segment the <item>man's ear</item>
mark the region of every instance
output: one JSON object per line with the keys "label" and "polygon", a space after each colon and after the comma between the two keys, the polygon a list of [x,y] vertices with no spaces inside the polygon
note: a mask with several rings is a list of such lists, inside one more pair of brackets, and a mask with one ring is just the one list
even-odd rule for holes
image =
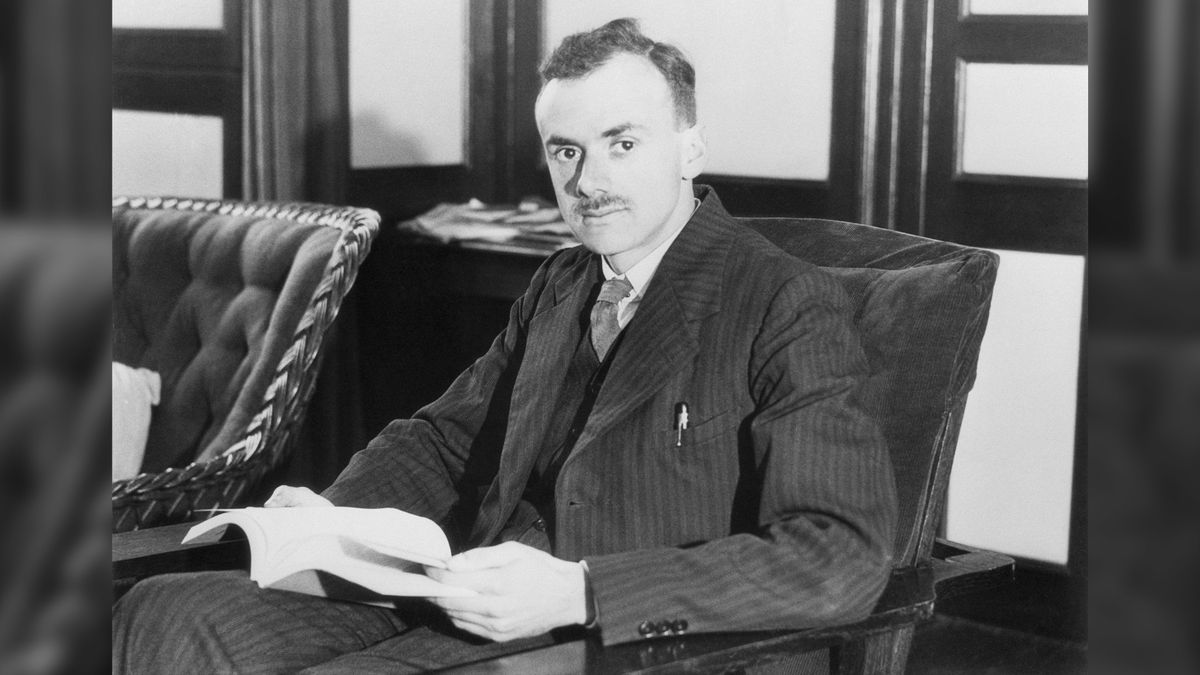
{"label": "man's ear", "polygon": [[686,180],[692,180],[702,173],[707,161],[707,150],[703,125],[698,123],[683,132],[681,147],[682,157],[682,178]]}

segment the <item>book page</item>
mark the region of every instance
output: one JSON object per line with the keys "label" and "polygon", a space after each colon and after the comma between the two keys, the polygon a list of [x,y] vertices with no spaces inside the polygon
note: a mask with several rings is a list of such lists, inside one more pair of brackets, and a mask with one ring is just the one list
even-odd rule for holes
{"label": "book page", "polygon": [[275,508],[251,507],[224,512],[191,528],[183,540],[185,544],[211,531],[235,524],[245,532],[251,551],[250,577],[262,587],[271,587],[328,597],[331,584],[315,572],[326,572],[380,595],[431,597],[473,595],[473,591],[447,586],[424,575],[423,565],[443,567],[450,554],[449,544],[440,528],[431,520],[395,509],[369,509],[346,507],[297,507]]}
{"label": "book page", "polygon": [[[336,535],[321,535],[292,543],[260,578],[255,579],[261,586],[308,592],[313,591],[289,587],[298,583],[309,585],[313,581],[305,572],[314,570],[327,572],[384,596],[447,597],[476,595],[474,591],[443,584],[425,575],[421,564],[387,555],[348,537]],[[326,595],[326,591],[313,594]]]}
{"label": "book page", "polygon": [[337,534],[353,539],[382,552],[429,565],[442,565],[450,555],[450,546],[438,525],[431,520],[392,508],[372,509],[345,507],[295,507],[275,508],[249,507],[222,513],[193,527],[183,541],[187,543],[203,533],[225,524],[238,524],[252,541],[257,540],[264,556],[274,558],[289,541],[322,534]]}

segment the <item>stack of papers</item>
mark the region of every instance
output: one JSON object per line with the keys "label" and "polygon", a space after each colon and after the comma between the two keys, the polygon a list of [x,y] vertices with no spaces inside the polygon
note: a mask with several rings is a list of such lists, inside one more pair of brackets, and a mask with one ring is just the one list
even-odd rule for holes
{"label": "stack of papers", "polygon": [[575,246],[580,243],[563,220],[557,207],[540,199],[527,199],[517,206],[487,205],[473,198],[466,204],[442,204],[412,220],[400,224],[401,229],[434,238],[444,243],[470,241],[525,245],[535,248],[553,250]]}

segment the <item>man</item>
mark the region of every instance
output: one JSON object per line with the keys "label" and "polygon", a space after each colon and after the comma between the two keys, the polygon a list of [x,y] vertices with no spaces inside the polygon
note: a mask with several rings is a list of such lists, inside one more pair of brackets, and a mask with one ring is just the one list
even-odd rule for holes
{"label": "man", "polygon": [[[812,626],[850,619],[869,611],[887,578],[896,512],[891,470],[877,430],[855,398],[867,367],[836,280],[792,258],[730,218],[711,189],[691,185],[706,161],[702,129],[696,122],[693,69],[675,48],[646,39],[629,19],[566,38],[546,62],[535,114],[561,211],[584,246],[558,253],[541,266],[490,350],[412,420],[395,420],[358,455],[322,497],[298,488],[281,488],[267,505],[325,504],[400,508],[441,521],[461,552],[430,576],[479,594],[393,611],[258,589],[241,572],[156,578],[137,586],[114,614],[114,668],[150,662],[163,669],[204,660],[218,670],[421,668],[468,660],[547,640],[547,630],[583,625],[606,644],[684,633]],[[178,624],[175,635],[163,637],[151,628]]]}

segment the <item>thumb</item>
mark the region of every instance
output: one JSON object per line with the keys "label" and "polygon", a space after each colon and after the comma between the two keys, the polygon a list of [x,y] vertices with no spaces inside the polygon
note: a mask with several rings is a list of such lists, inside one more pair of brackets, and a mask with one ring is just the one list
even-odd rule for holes
{"label": "thumb", "polygon": [[522,557],[527,554],[524,546],[515,542],[506,542],[495,546],[476,548],[458,554],[447,560],[447,567],[449,571],[461,572],[481,570],[503,566]]}
{"label": "thumb", "polygon": [[271,496],[263,505],[268,508],[285,507],[316,506],[332,506],[330,501],[306,487],[296,487],[284,485],[278,487]]}

